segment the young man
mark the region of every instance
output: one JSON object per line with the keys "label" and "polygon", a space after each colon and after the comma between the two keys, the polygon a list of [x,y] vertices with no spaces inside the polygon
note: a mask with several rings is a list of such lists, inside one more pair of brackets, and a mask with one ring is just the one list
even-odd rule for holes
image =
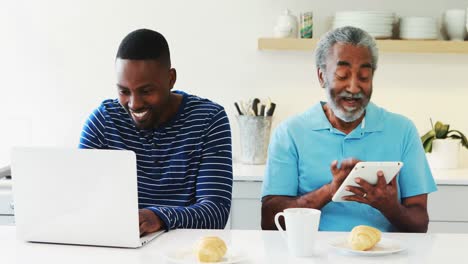
{"label": "young man", "polygon": [[187,228],[224,228],[228,219],[231,203],[232,175],[231,135],[229,122],[223,107],[208,100],[179,91],[172,91],[176,78],[176,71],[171,65],[168,43],[160,33],[146,29],[139,29],[128,34],[122,41],[118,49],[115,63],[117,78],[118,99],[106,99],[90,116],[83,128],[79,147],[84,148],[133,150],[136,154],[137,159],[140,229],[141,235],[162,229]]}

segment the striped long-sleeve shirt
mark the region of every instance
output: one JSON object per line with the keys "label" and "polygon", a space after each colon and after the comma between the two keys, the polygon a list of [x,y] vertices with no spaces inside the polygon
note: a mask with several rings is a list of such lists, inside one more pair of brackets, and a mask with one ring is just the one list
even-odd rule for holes
{"label": "striped long-sleeve shirt", "polygon": [[175,90],[184,97],[177,113],[165,126],[150,130],[141,130],[136,128],[130,116],[120,104],[117,99],[104,101],[90,116],[84,126],[80,140],[79,148],[114,149],[122,149],[135,151],[137,158],[138,192],[139,207],[149,209],[159,216],[165,224],[167,229],[182,228],[224,228],[227,222],[231,204],[232,193],[232,168],[231,135],[229,122],[223,107],[207,100]]}

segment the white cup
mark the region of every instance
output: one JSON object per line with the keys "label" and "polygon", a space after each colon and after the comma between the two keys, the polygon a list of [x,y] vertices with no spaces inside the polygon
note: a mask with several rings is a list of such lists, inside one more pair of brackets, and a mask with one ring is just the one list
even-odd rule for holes
{"label": "white cup", "polygon": [[459,41],[463,41],[466,36],[466,13],[464,9],[453,9],[445,11],[444,21],[447,33],[451,41],[452,40]]}
{"label": "white cup", "polygon": [[468,8],[466,8],[466,29],[468,33]]}
{"label": "white cup", "polygon": [[[315,245],[320,219],[321,211],[316,209],[302,208],[290,208],[276,214],[274,219],[276,226],[286,240],[287,242],[289,252],[298,257],[312,256],[315,252]],[[279,220],[280,215],[285,218],[286,231],[282,229]]]}

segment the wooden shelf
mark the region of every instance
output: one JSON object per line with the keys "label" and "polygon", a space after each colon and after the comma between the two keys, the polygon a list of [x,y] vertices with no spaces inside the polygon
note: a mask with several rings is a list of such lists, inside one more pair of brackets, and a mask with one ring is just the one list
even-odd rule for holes
{"label": "wooden shelf", "polygon": [[[468,41],[460,41],[428,40],[377,40],[379,51],[383,52],[406,53],[447,53],[468,54]],[[304,39],[282,38],[258,38],[258,50],[287,50],[310,51],[314,50],[318,40],[316,39]]]}

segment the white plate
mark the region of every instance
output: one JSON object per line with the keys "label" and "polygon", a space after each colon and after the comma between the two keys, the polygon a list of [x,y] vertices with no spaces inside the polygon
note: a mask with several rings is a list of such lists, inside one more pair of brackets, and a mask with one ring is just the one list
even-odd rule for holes
{"label": "white plate", "polygon": [[364,16],[373,17],[383,17],[381,18],[390,17],[394,17],[394,12],[376,11],[338,11],[340,12],[335,12],[335,16],[348,17],[360,17]]}
{"label": "white plate", "polygon": [[332,241],[329,243],[331,247],[341,251],[357,255],[368,256],[388,255],[400,252],[406,250],[406,247],[400,241],[386,238],[382,238],[380,242],[375,246],[371,249],[367,251],[362,251],[354,250],[348,245],[347,237],[344,237],[337,240]]}
{"label": "white plate", "polygon": [[[189,264],[198,263],[206,263],[204,262],[199,262],[193,250],[191,249],[180,249],[163,253],[165,258],[169,263],[186,264],[191,263]],[[216,264],[232,264],[241,262],[247,260],[247,255],[240,251],[228,249],[225,256],[221,260],[220,262],[216,262]]]}

